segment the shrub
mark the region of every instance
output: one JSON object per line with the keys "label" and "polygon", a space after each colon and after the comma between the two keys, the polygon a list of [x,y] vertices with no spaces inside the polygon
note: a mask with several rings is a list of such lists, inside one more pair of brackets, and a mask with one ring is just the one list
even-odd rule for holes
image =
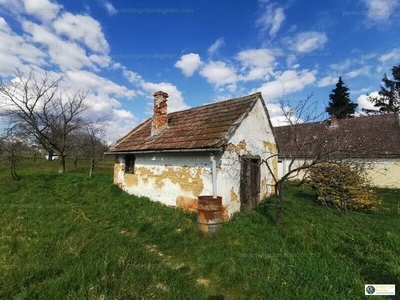
{"label": "shrub", "polygon": [[342,211],[353,210],[372,211],[377,209],[381,203],[381,202],[369,186],[366,174],[365,169],[359,166],[354,166],[348,161],[343,161],[339,162],[335,162],[319,163],[310,169],[309,183],[316,193],[317,197],[317,202],[329,206],[334,206]]}

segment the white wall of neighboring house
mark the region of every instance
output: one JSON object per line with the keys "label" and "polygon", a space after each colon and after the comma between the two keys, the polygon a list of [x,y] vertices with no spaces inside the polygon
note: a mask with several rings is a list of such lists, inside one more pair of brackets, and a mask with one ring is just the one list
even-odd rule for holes
{"label": "white wall of neighboring house", "polygon": [[400,188],[400,158],[380,158],[373,161],[371,165],[371,169],[367,172],[369,177],[374,185],[378,187],[395,188]]}
{"label": "white wall of neighboring house", "polygon": [[[278,177],[279,179],[287,173],[289,172],[289,166],[292,170],[298,167],[299,167],[305,163],[305,159],[303,159],[299,158],[294,161],[291,166],[290,165],[292,161],[293,160],[289,157],[279,156],[278,159]],[[290,180],[299,180],[303,179],[305,175],[305,171],[301,171],[292,175],[291,174]]]}
{"label": "white wall of neighboring house", "polygon": [[[400,158],[380,158],[376,159],[372,159],[365,161],[366,165],[367,173],[370,182],[373,186],[385,188],[400,188]],[[292,158],[287,157],[287,158],[280,156],[278,162],[278,177],[280,178],[288,172],[288,168]],[[297,159],[293,164],[292,169],[305,163],[305,159]],[[302,171],[291,179],[298,179],[300,180],[304,178],[305,173],[306,172]],[[360,160],[356,161],[359,162]]]}

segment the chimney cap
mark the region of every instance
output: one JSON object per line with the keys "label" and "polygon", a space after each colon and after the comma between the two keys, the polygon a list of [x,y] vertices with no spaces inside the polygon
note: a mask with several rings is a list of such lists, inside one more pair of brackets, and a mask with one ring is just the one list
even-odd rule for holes
{"label": "chimney cap", "polygon": [[330,125],[331,128],[334,128],[339,126],[338,121],[338,117],[337,119],[336,115],[332,114],[331,116]]}
{"label": "chimney cap", "polygon": [[153,96],[154,97],[161,95],[162,96],[165,98],[168,98],[169,96],[168,94],[162,91],[158,91],[154,93]]}

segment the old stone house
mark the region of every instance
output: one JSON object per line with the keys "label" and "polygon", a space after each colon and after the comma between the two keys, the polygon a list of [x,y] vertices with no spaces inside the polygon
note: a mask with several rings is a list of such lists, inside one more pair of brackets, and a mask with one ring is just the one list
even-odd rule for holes
{"label": "old stone house", "polygon": [[[347,159],[367,164],[368,175],[371,184],[380,187],[400,188],[400,117],[397,113],[341,119],[335,119],[317,122],[275,127],[274,131],[279,149],[278,174],[279,178],[288,172],[289,164],[293,161],[292,168],[301,165],[305,160],[320,159]],[[305,175],[301,171],[296,178],[300,179]]]}
{"label": "old stone house", "polygon": [[[209,195],[222,197],[224,219],[229,218],[233,213],[255,205],[272,191],[272,176],[261,159],[277,153],[277,149],[270,119],[261,92],[243,97],[171,113],[167,113],[167,104],[168,94],[160,91],[154,94],[154,109],[153,116],[139,125],[118,141],[108,154],[115,154],[114,182],[127,192],[169,205],[191,210],[197,210],[198,196]],[[277,159],[274,159],[274,172],[277,173]]]}

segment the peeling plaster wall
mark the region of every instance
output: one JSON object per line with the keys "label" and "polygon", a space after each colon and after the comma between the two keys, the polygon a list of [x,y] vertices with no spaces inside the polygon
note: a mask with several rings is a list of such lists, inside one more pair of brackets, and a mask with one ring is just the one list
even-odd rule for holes
{"label": "peeling plaster wall", "polygon": [[[226,149],[221,158],[221,165],[217,170],[218,195],[223,197],[222,201],[226,209],[226,213],[230,216],[235,212],[240,211],[240,174],[241,170],[240,155],[259,155],[261,159],[265,159],[272,154],[277,154],[277,149],[275,139],[262,103],[260,98],[248,115],[243,121],[229,141]],[[268,195],[273,193],[272,185],[273,179],[265,164],[262,164],[260,168],[260,200],[262,200]],[[275,174],[277,174],[278,170],[277,157],[271,160]]]}
{"label": "peeling plaster wall", "polygon": [[[369,160],[366,162],[368,165],[368,169],[367,174],[371,184],[377,187],[396,188],[400,188],[400,158],[390,158],[386,159],[380,158],[382,159],[377,159]],[[288,172],[288,166],[291,160],[279,157],[279,179]],[[299,166],[303,164],[305,160],[303,159],[297,159],[293,164],[293,168]],[[301,180],[305,174],[302,170],[297,176],[292,178]]]}
{"label": "peeling plaster wall", "polygon": [[[116,158],[114,173],[114,183],[118,185],[128,193],[147,197],[154,201],[158,201],[166,205],[182,207],[182,208],[197,211],[197,197],[211,195],[213,191],[211,168],[210,153],[183,153],[140,154],[136,155],[134,174],[125,174],[124,170],[125,164],[123,155]],[[277,152],[275,140],[261,100],[258,100],[253,108],[234,133],[230,140],[223,154],[215,154],[217,169],[217,195],[222,197],[223,211],[223,216],[226,220],[235,212],[240,211],[240,172],[241,165],[239,156],[246,154],[259,155],[262,159]],[[262,164],[260,169],[261,177],[260,182],[261,186],[260,197],[261,201],[268,194],[272,193],[272,188],[267,184],[272,184],[273,180],[266,166]],[[273,160],[274,172],[277,172],[277,158]]]}
{"label": "peeling plaster wall", "polygon": [[212,194],[212,187],[211,166],[209,153],[180,153],[176,154],[172,153],[162,154],[137,154],[135,159],[134,174],[125,174],[124,170],[125,164],[123,156],[119,156],[115,164],[114,177],[114,183],[118,185],[128,193],[147,197],[154,201],[158,201],[164,204],[172,206],[177,206],[191,210],[197,210],[197,197],[204,194],[208,195]]}

